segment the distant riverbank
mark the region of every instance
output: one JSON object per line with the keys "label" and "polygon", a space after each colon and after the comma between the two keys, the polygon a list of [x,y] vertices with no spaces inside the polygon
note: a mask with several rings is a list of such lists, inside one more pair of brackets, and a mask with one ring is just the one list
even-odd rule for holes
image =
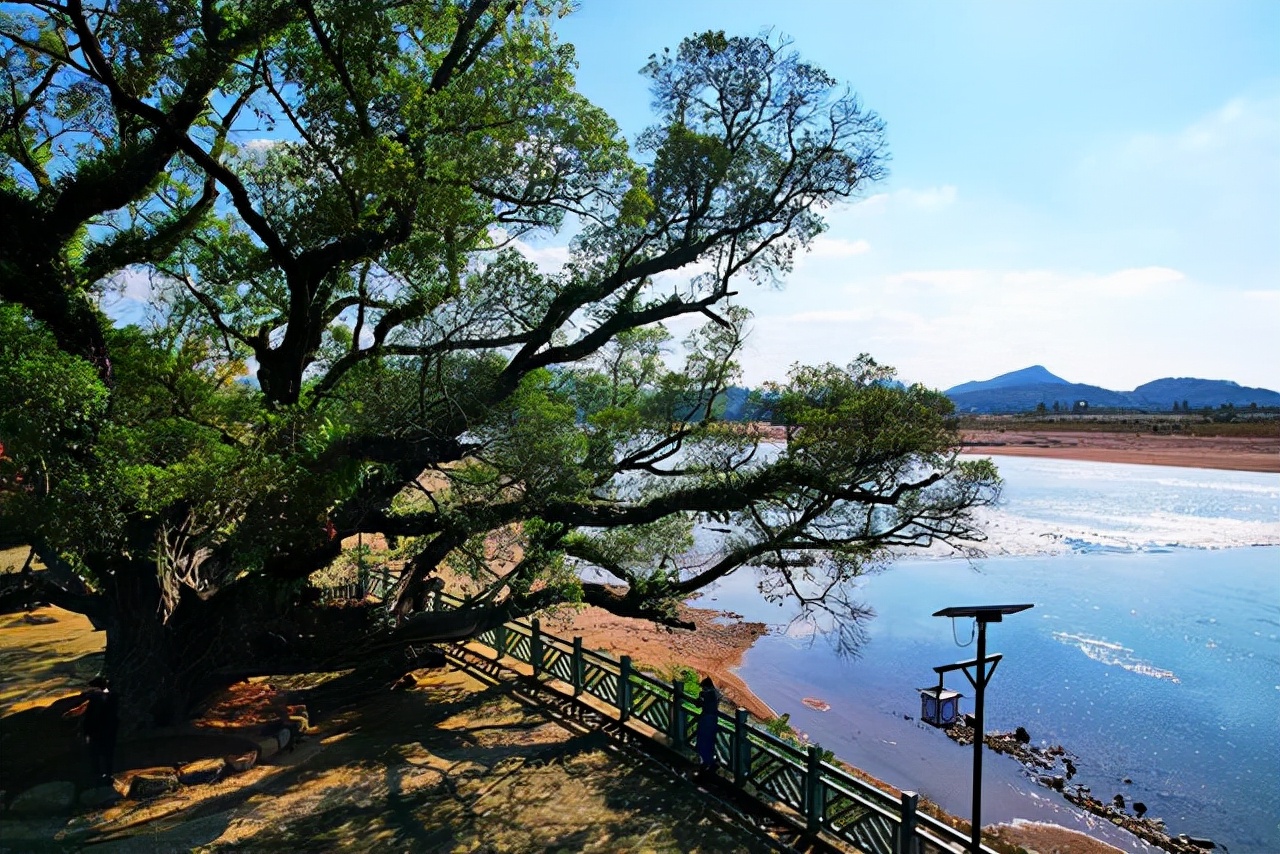
{"label": "distant riverbank", "polygon": [[1153,434],[1148,432],[1030,431],[1008,430],[967,430],[963,435],[964,451],[977,455],[1038,457],[1072,460],[1272,473],[1280,473],[1280,437],[1215,437]]}

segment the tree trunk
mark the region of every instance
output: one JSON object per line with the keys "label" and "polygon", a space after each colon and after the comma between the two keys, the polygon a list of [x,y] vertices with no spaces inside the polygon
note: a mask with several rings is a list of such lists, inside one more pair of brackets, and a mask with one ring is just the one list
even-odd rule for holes
{"label": "tree trunk", "polygon": [[210,615],[199,613],[205,609],[194,607],[198,597],[189,597],[193,602],[182,601],[166,622],[162,618],[160,590],[153,573],[151,577],[124,577],[110,591],[111,613],[106,622],[106,669],[112,688],[118,694],[121,726],[125,732],[176,724],[184,720],[204,681],[208,667],[219,645],[220,621],[204,622]]}

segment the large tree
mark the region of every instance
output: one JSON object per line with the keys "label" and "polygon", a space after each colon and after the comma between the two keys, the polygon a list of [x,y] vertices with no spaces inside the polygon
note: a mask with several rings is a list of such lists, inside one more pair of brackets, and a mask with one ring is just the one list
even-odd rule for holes
{"label": "large tree", "polygon": [[[0,16],[0,234],[0,539],[32,543],[48,570],[6,578],[0,597],[8,608],[43,599],[86,614],[107,632],[107,664],[135,721],[180,717],[209,674],[351,664],[413,640],[462,636],[563,601],[586,601],[625,614],[671,621],[671,603],[744,566],[758,566],[763,593],[819,602],[899,548],[980,540],[969,511],[993,498],[998,483],[989,464],[959,462],[950,405],[938,392],[890,383],[891,373],[865,358],[847,367],[796,368],[769,396],[789,440],[778,447],[718,421],[716,399],[734,382],[748,314],[735,298],[740,286],[776,285],[823,225],[820,213],[883,175],[882,124],[847,91],[774,38],[698,34],[646,65],[658,121],[629,148],[610,119],[573,90],[573,49],[556,41],[551,26],[566,4],[544,0],[394,0],[84,3],[66,0]],[[477,594],[458,612],[425,614],[397,627],[372,608],[321,608],[301,593],[308,577],[337,558],[343,538],[359,532],[405,538],[412,554],[400,589],[446,562],[475,576]],[[101,307],[112,288],[149,292],[148,316],[116,328]],[[564,263],[552,271],[529,260],[527,239],[563,230],[572,236]],[[508,568],[495,574],[486,546],[499,532],[510,547]],[[715,548],[692,548],[696,524],[716,520]],[[664,324],[690,330],[676,348]],[[583,582],[588,566],[616,583]]]}

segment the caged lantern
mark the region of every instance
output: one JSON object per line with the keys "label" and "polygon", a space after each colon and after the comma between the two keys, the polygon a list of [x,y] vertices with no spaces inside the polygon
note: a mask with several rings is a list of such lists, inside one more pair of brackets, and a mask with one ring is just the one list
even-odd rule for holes
{"label": "caged lantern", "polygon": [[959,692],[947,689],[940,685],[919,689],[922,703],[920,717],[922,721],[939,728],[947,728],[956,723],[959,717],[959,710],[960,700],[963,695]]}

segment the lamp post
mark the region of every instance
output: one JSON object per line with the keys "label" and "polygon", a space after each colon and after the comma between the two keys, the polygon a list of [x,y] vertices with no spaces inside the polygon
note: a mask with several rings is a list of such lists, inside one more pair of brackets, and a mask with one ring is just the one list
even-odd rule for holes
{"label": "lamp post", "polygon": [[[939,690],[941,686],[942,675],[946,672],[960,669],[975,689],[975,711],[971,830],[970,849],[973,854],[981,852],[981,799],[982,755],[984,739],[984,700],[985,688],[1002,656],[998,654],[990,657],[986,656],[986,627],[988,623],[1002,621],[1004,615],[1016,613],[1032,608],[1032,604],[981,606],[964,606],[945,608],[934,613],[934,617],[973,617],[977,624],[977,656],[973,660],[933,668],[939,675]],[[970,674],[969,667],[974,667],[974,673]]]}

